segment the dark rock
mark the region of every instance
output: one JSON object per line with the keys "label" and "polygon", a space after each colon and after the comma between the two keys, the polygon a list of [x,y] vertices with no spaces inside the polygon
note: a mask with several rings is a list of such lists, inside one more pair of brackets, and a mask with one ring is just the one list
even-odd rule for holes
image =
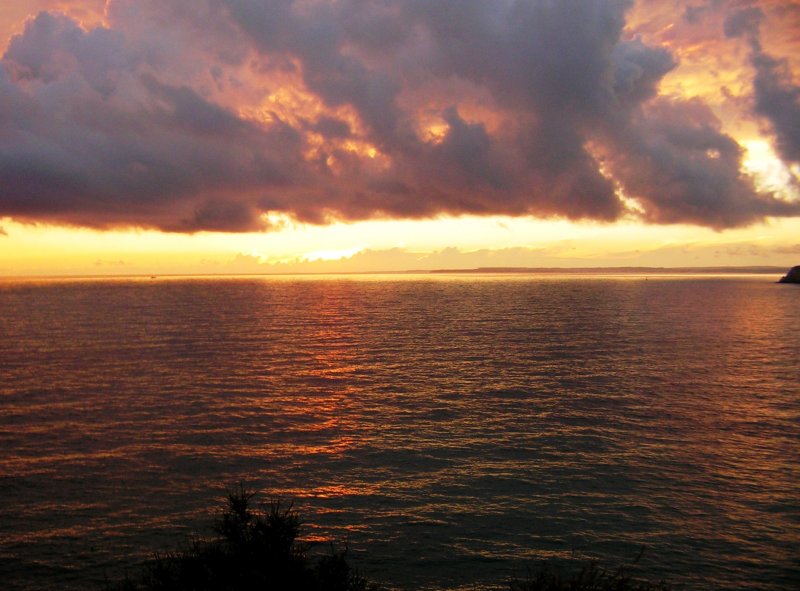
{"label": "dark rock", "polygon": [[786,275],[779,280],[779,283],[800,283],[800,266],[795,266],[790,269]]}

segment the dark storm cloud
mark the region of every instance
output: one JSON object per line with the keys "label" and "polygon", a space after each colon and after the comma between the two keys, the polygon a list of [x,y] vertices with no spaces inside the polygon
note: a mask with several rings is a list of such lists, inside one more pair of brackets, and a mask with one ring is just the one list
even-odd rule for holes
{"label": "dark storm cloud", "polygon": [[753,64],[756,70],[756,75],[753,82],[756,113],[770,121],[775,134],[779,153],[789,162],[800,162],[800,87],[791,83],[792,78],[786,61],[774,58],[763,52],[753,57]]}
{"label": "dark storm cloud", "polygon": [[[191,88],[163,83],[140,69],[139,57],[113,32],[100,28],[86,33],[67,17],[42,12],[10,45],[0,69],[0,109],[3,133],[0,145],[0,213],[22,219],[52,221],[89,226],[140,225],[187,231],[202,229],[250,230],[260,227],[254,207],[240,201],[250,194],[262,194],[274,187],[290,184],[298,162],[299,133],[285,126],[260,127],[203,98]],[[122,84],[126,94],[117,91]]]}
{"label": "dark storm cloud", "polygon": [[[659,81],[677,65],[669,51],[622,37],[629,0],[501,1],[461,0],[457,2],[341,0],[337,3],[246,0],[205,0],[192,3],[118,0],[109,4],[110,27],[85,30],[63,15],[41,12],[10,44],[0,64],[0,216],[92,226],[143,225],[174,231],[237,231],[264,228],[261,213],[280,210],[308,222],[323,223],[331,218],[410,217],[468,213],[552,216],[612,221],[630,212],[619,191],[639,202],[641,218],[658,223],[688,222],[720,228],[751,223],[769,215],[797,215],[798,207],[759,193],[741,172],[741,151],[708,110],[694,101],[656,98]],[[244,97],[256,105],[292,77],[320,106],[288,113],[257,105],[246,118],[235,105]],[[763,76],[764,110],[787,129],[797,100],[774,64],[772,84]],[[753,34],[752,14],[731,22],[729,34]],[[783,152],[791,153],[791,141],[780,139]],[[276,72],[283,82],[269,81]]]}
{"label": "dark storm cloud", "polygon": [[720,124],[709,108],[699,101],[680,103],[657,100],[636,116],[628,128],[613,130],[613,140],[617,147],[609,157],[611,169],[626,189],[639,198],[644,210],[642,215],[646,220],[656,223],[690,222],[719,229],[749,224],[765,216],[797,215],[798,207],[769,195],[756,193],[750,179],[740,174],[742,150],[734,140],[720,131]]}
{"label": "dark storm cloud", "polygon": [[670,53],[664,49],[648,47],[637,38],[630,41],[618,43],[614,48],[611,55],[613,66],[614,79],[613,94],[616,100],[627,106],[635,106],[655,96],[657,91],[657,86],[661,79],[665,75],[676,66],[676,62]]}
{"label": "dark storm cloud", "polygon": [[743,35],[749,35],[754,42],[758,43],[757,36],[758,38],[760,24],[764,20],[765,16],[764,12],[758,7],[751,6],[737,10],[726,19],[724,25],[724,31],[727,37],[737,37]]}
{"label": "dark storm cloud", "polygon": [[[790,162],[800,162],[800,86],[793,84],[793,77],[787,60],[774,57],[763,50],[761,40],[761,26],[766,15],[757,7],[749,7],[734,11],[726,20],[724,26],[725,34],[729,37],[745,37],[751,46],[750,60],[755,72],[753,87],[754,112],[769,121],[775,135],[778,151],[783,158]],[[794,7],[795,17],[798,7]]]}
{"label": "dark storm cloud", "polygon": [[346,138],[351,136],[351,130],[349,124],[346,122],[336,118],[322,116],[315,122],[309,126],[310,129],[328,138]]}

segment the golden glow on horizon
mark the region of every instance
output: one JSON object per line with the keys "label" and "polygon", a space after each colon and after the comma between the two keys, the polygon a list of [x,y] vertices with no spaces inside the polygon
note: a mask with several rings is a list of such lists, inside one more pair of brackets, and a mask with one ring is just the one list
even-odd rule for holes
{"label": "golden glow on horizon", "polygon": [[292,224],[274,232],[233,234],[227,233],[168,234],[155,231],[135,230],[96,231],[39,225],[30,227],[3,219],[0,224],[7,234],[0,236],[0,276],[49,275],[204,274],[296,272],[379,271],[440,268],[471,268],[481,266],[659,266],[792,265],[800,255],[800,219],[775,219],[761,225],[722,232],[688,226],[647,226],[630,221],[614,224],[580,223],[501,217],[470,217],[415,221],[371,221],[323,226]]}
{"label": "golden glow on horizon", "polygon": [[355,247],[351,248],[348,248],[336,250],[324,250],[303,254],[300,258],[304,261],[310,262],[321,261],[334,261],[352,257],[354,255],[364,250],[363,247]]}

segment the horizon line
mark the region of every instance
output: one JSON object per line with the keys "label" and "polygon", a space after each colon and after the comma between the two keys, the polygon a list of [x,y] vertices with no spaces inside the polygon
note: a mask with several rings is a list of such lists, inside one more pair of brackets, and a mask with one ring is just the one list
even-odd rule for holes
{"label": "horizon line", "polygon": [[148,278],[155,279],[161,277],[247,277],[270,276],[321,276],[340,275],[345,276],[360,275],[436,275],[459,274],[568,274],[572,275],[613,274],[654,274],[658,275],[673,274],[746,274],[761,275],[785,273],[786,267],[774,265],[748,265],[744,266],[680,266],[676,267],[658,266],[609,266],[587,267],[518,267],[514,266],[425,269],[355,271],[324,271],[204,273],[156,273],[80,274],[49,273],[18,275],[0,275],[0,279],[6,280],[17,279],[69,279],[92,278]]}

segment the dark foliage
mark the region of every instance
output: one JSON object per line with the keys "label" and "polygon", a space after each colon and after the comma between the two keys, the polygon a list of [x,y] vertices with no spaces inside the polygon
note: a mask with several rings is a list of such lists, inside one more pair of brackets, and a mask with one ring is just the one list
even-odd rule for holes
{"label": "dark foliage", "polygon": [[612,571],[598,567],[596,563],[591,563],[579,570],[565,574],[558,570],[546,565],[529,574],[525,581],[511,583],[511,591],[669,591],[669,587],[663,583],[653,583],[634,579],[626,573],[622,567]]}
{"label": "dark foliage", "polygon": [[[378,586],[362,577],[348,565],[345,552],[335,552],[313,559],[309,555],[309,545],[298,540],[301,522],[291,505],[284,507],[278,501],[253,509],[253,494],[240,486],[238,490],[228,494],[227,505],[214,527],[214,537],[194,540],[184,549],[157,555],[144,567],[138,579],[127,579],[106,591],[378,591]],[[652,583],[635,579],[628,575],[623,567],[610,571],[590,563],[577,570],[561,571],[546,564],[530,572],[525,580],[510,583],[510,591],[670,591],[665,583]]]}
{"label": "dark foliage", "polygon": [[215,536],[210,539],[194,540],[184,550],[155,555],[137,580],[129,579],[115,587],[120,591],[372,591],[378,588],[362,577],[349,566],[344,552],[333,552],[314,561],[308,555],[309,545],[298,540],[300,521],[295,511],[276,502],[254,509],[251,504],[254,494],[240,487],[238,491],[229,493],[227,506],[214,528]]}

